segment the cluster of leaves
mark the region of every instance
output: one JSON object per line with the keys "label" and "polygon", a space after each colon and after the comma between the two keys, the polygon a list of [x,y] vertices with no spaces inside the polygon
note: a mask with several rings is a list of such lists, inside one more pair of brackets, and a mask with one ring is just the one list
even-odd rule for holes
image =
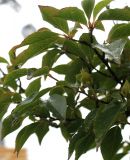
{"label": "cluster of leaves", "polygon": [[[58,33],[54,32],[47,28],[42,28],[27,37],[18,45],[12,48],[9,53],[10,61],[9,63],[2,57],[0,57],[0,63],[4,63],[7,64],[8,73],[4,73],[1,69],[3,76],[0,80],[0,119],[2,119],[11,104],[14,102],[15,106],[10,115],[3,119],[2,139],[3,138],[20,127],[25,118],[31,119],[32,123],[24,127],[18,134],[16,140],[16,150],[18,153],[31,134],[35,133],[37,136],[40,143],[49,130],[50,127],[60,128],[63,136],[69,143],[69,149],[68,160],[75,150],[75,160],[78,160],[81,155],[93,148],[101,148],[101,152],[104,160],[119,160],[128,153],[130,145],[129,142],[122,142],[123,137],[121,132],[125,125],[129,125],[128,118],[130,114],[130,59],[130,41],[128,37],[130,34],[130,23],[126,22],[130,20],[130,8],[126,7],[121,9],[110,9],[102,10],[113,1],[111,0],[103,0],[96,4],[95,5],[95,0],[82,0],[82,10],[76,7],[67,7],[62,9],[58,9],[48,6],[39,6],[43,19],[61,31]],[[104,20],[115,20],[121,22],[116,24],[112,27],[104,44],[99,44],[97,41],[93,31],[96,29],[105,31],[103,23]],[[31,68],[24,68],[24,64],[32,58],[34,58],[39,55],[43,55],[42,61],[39,68],[34,68],[34,64]],[[51,78],[55,81],[55,85],[47,88],[43,88],[41,83],[43,79],[47,80]],[[69,57],[69,62],[62,64],[55,63],[63,56]],[[21,77],[26,76],[29,83],[28,87],[23,89]],[[83,108],[90,111],[89,113],[84,119],[81,110]],[[75,38],[78,33],[85,29],[85,32],[77,39]],[[72,21],[75,27],[71,28],[68,25],[68,21]],[[56,74],[65,76],[63,80],[59,80],[59,77],[55,77]],[[22,52],[17,53],[18,49],[24,47]],[[48,95],[48,99],[44,100],[46,94]]]}

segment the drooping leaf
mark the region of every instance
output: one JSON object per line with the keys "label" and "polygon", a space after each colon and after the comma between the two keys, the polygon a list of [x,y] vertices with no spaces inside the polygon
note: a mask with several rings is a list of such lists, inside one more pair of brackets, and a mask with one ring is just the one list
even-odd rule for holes
{"label": "drooping leaf", "polygon": [[126,21],[130,21],[130,8],[126,7],[127,8],[119,9],[109,9],[105,11],[99,15],[98,20],[113,20]]}
{"label": "drooping leaf", "polygon": [[118,113],[119,114],[121,107],[122,109],[122,104],[121,104],[118,102],[110,102],[112,103],[108,104],[104,107],[100,108],[98,112],[97,113],[95,120],[94,127],[94,131],[96,138],[97,147],[99,146],[105,135],[109,129],[115,121],[117,117]]}
{"label": "drooping leaf", "polygon": [[113,159],[113,158],[118,150],[122,140],[121,129],[117,126],[109,130],[102,142],[101,147],[101,152],[103,156],[104,160],[108,160]]}
{"label": "drooping leaf", "polygon": [[93,148],[95,142],[95,138],[94,133],[86,133],[86,136],[82,137],[76,144],[75,149],[76,154],[75,152],[75,160],[78,160],[81,155],[85,153],[92,148]]}
{"label": "drooping leaf", "polygon": [[48,101],[48,106],[54,115],[59,117],[60,118],[65,119],[66,115],[66,111],[67,107],[66,98],[63,96],[56,94],[52,95],[51,95]]}
{"label": "drooping leaf", "polygon": [[7,111],[9,107],[10,103],[6,103],[2,104],[1,102],[0,109],[0,120],[1,120]]}
{"label": "drooping leaf", "polygon": [[4,119],[2,127],[2,134],[1,132],[2,136],[1,135],[2,139],[4,138],[9,134],[16,130],[21,126],[23,119],[23,117],[19,117],[15,116],[15,113],[14,115],[12,114],[10,115]]}
{"label": "drooping leaf", "polygon": [[19,152],[23,146],[24,144],[30,136],[34,133],[38,136],[39,142],[40,144],[43,138],[49,130],[48,125],[46,122],[35,122],[37,123],[33,123],[24,127],[18,134],[16,139],[15,150],[15,152],[16,150],[18,154]]}
{"label": "drooping leaf", "polygon": [[26,96],[30,96],[36,93],[40,90],[41,84],[41,78],[39,78],[35,80],[30,83],[25,92],[26,94]]}
{"label": "drooping leaf", "polygon": [[96,5],[94,9],[93,14],[94,18],[96,18],[99,12],[104,8],[110,3],[114,0],[103,0],[98,3]]}
{"label": "drooping leaf", "polygon": [[95,3],[95,0],[83,0],[82,3],[81,3],[86,15],[87,15],[88,19],[90,19]]}
{"label": "drooping leaf", "polygon": [[39,6],[43,19],[54,26],[54,27],[59,29],[66,33],[70,32],[69,31],[68,25],[66,20],[62,19],[58,17],[56,17],[59,11],[59,10],[53,7],[47,6]]}
{"label": "drooping leaf", "polygon": [[58,17],[63,18],[63,19],[72,21],[81,23],[86,25],[87,23],[87,21],[84,15],[83,11],[76,7],[68,7],[61,9],[58,14]]}
{"label": "drooping leaf", "polygon": [[5,58],[1,57],[0,58],[0,63],[4,63],[8,64],[8,62]]}
{"label": "drooping leaf", "polygon": [[124,48],[127,41],[122,39],[118,39],[120,40],[117,40],[113,42],[109,45],[102,45],[98,44],[94,45],[95,47],[101,50],[107,54],[107,56],[106,57],[113,60],[117,63],[120,64],[121,62],[120,63],[121,58],[121,54],[122,54]]}
{"label": "drooping leaf", "polygon": [[70,159],[75,149],[76,143],[82,138],[86,135],[86,132],[82,131],[80,131],[74,135],[70,141],[69,146],[68,152],[69,150],[68,156],[68,160]]}
{"label": "drooping leaf", "polygon": [[108,42],[109,42],[119,39],[127,38],[130,34],[130,24],[128,23],[129,24],[122,23],[124,24],[118,24],[114,25],[114,26],[109,33],[108,38]]}

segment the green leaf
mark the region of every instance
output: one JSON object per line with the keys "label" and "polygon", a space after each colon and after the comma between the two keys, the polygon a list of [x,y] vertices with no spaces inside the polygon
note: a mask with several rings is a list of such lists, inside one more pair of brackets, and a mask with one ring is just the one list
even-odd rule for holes
{"label": "green leaf", "polygon": [[35,68],[31,70],[32,69],[29,69],[27,75],[27,79],[29,80],[35,77],[42,76],[46,77],[48,75],[49,69],[46,65],[45,67],[44,67],[37,69]]}
{"label": "green leaf", "polygon": [[10,103],[1,103],[0,108],[0,119],[1,121],[3,117],[6,113],[9,107]]}
{"label": "green leaf", "polygon": [[121,160],[125,155],[126,157],[127,153],[118,153],[117,156],[116,154],[112,160]]}
{"label": "green leaf", "polygon": [[60,55],[59,56],[59,52],[61,52],[61,51],[57,49],[53,49],[49,51],[43,56],[42,63],[42,67],[45,67],[46,66],[50,68],[51,70],[51,68],[55,62],[56,62]]}
{"label": "green leaf", "polygon": [[4,119],[2,127],[2,139],[6,137],[6,136],[14,131],[20,127],[22,123],[23,119],[22,115],[21,117],[14,116],[16,115],[14,114],[12,114],[10,115]]}
{"label": "green leaf", "polygon": [[36,93],[40,90],[41,86],[41,78],[39,78],[35,80],[30,83],[27,88],[25,92],[26,94],[26,96],[30,96]]}
{"label": "green leaf", "polygon": [[120,64],[121,62],[121,55],[125,46],[125,45],[127,41],[122,39],[118,39],[120,40],[117,40],[113,42],[109,45],[104,45],[96,44],[93,46],[101,50],[107,54],[107,56],[106,57],[110,59],[115,61],[116,63]]}
{"label": "green leaf", "polygon": [[58,17],[57,16],[58,12],[59,14],[59,10],[53,7],[47,6],[39,6],[43,19],[54,26],[54,27],[59,29],[66,33],[70,32],[69,31],[68,25],[66,20],[62,19]]}
{"label": "green leaf", "polygon": [[120,146],[122,140],[121,129],[117,126],[112,128],[111,128],[106,135],[102,142],[101,147],[101,152],[103,156],[104,160],[108,160],[112,159],[113,160],[113,158],[118,150]]}
{"label": "green leaf", "polygon": [[9,64],[7,60],[5,58],[1,57],[0,58],[0,63],[4,63]]}
{"label": "green leaf", "polygon": [[96,5],[94,9],[93,14],[94,18],[96,18],[99,12],[110,3],[114,0],[103,0],[98,3]]}
{"label": "green leaf", "polygon": [[127,79],[121,89],[122,96],[123,95],[127,97],[130,93],[130,84],[128,80]]}
{"label": "green leaf", "polygon": [[82,137],[76,144],[75,149],[76,154],[75,152],[75,160],[78,160],[81,155],[85,153],[92,148],[93,148],[95,140],[95,138],[94,133],[86,133],[86,136]]}
{"label": "green leaf", "polygon": [[126,7],[127,8],[119,9],[109,9],[100,14],[100,17],[99,15],[98,20],[113,20],[126,21],[130,21],[130,8]]}
{"label": "green leaf", "polygon": [[95,3],[95,0],[83,0],[82,3],[81,3],[86,15],[87,15],[88,19],[90,19]]}
{"label": "green leaf", "polygon": [[115,121],[118,115],[119,114],[122,107],[122,104],[119,102],[111,102],[111,103],[106,105],[105,107],[101,107],[97,113],[95,120],[94,127],[94,131],[96,138],[97,147],[99,146],[102,140],[109,129],[113,124]]}
{"label": "green leaf", "polygon": [[54,115],[58,116],[60,118],[65,119],[66,117],[66,111],[67,107],[66,98],[63,96],[56,94],[52,95],[51,95],[48,101],[48,106]]}
{"label": "green leaf", "polygon": [[24,127],[18,134],[16,139],[15,152],[16,150],[18,154],[19,152],[23,146],[24,144],[30,136],[34,133],[36,133],[37,137],[38,135],[39,142],[40,144],[43,138],[49,130],[48,125],[46,122],[35,122],[37,123],[33,123]]}
{"label": "green leaf", "polygon": [[56,42],[58,40],[58,36],[54,35],[53,33],[52,36],[49,34],[48,35],[45,39],[43,38],[42,38],[43,40],[42,40],[37,43],[30,44],[29,47],[19,54],[13,61],[13,66],[19,65],[23,65],[27,60],[35,56],[36,56],[45,51],[49,48],[53,46]]}
{"label": "green leaf", "polygon": [[116,40],[116,39],[125,38],[129,36],[130,36],[130,23],[126,24],[117,24],[113,27],[109,33],[108,38],[108,42]]}
{"label": "green leaf", "polygon": [[29,45],[37,43],[43,42],[48,39],[48,40],[51,39],[52,39],[58,36],[58,34],[50,31],[44,31],[42,32],[35,32],[30,35],[26,38],[24,39],[20,45],[21,46]]}
{"label": "green leaf", "polygon": [[6,76],[4,80],[4,84],[6,85],[10,85],[13,83],[11,82],[17,79],[26,75],[27,75],[27,69],[25,68],[21,68],[23,69],[17,69],[13,71],[6,75]]}
{"label": "green leaf", "polygon": [[103,23],[100,21],[96,21],[95,26],[95,28],[100,30],[105,31],[105,29]]}
{"label": "green leaf", "polygon": [[69,65],[67,64],[61,64],[63,65],[59,65],[51,69],[53,70],[53,71],[59,74],[67,74],[68,73]]}
{"label": "green leaf", "polygon": [[86,135],[86,132],[80,131],[78,132],[74,135],[70,141],[69,146],[68,152],[69,150],[68,156],[68,160],[70,159],[75,149],[76,143],[78,143],[78,141]]}
{"label": "green leaf", "polygon": [[62,9],[61,9],[58,14],[58,17],[63,18],[63,19],[72,21],[81,23],[86,25],[87,23],[86,19],[84,15],[84,12],[78,8],[76,7],[67,7]]}

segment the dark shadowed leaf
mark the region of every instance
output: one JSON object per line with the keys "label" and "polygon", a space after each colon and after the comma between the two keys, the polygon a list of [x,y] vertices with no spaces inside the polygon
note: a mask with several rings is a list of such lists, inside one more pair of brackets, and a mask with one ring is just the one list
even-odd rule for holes
{"label": "dark shadowed leaf", "polygon": [[80,131],[76,133],[71,139],[69,145],[69,150],[68,148],[69,151],[68,156],[68,160],[70,159],[75,149],[76,143],[78,143],[78,141],[86,135],[86,132],[82,131]]}
{"label": "dark shadowed leaf", "polygon": [[112,159],[113,160],[113,158],[118,150],[122,140],[121,129],[117,126],[109,130],[102,142],[101,147],[101,152],[103,156],[104,160],[108,160]]}
{"label": "dark shadowed leaf", "polygon": [[126,21],[130,21],[130,8],[126,7],[127,8],[119,9],[109,9],[100,14],[101,15],[97,18],[100,20],[115,20]]}
{"label": "dark shadowed leaf", "polygon": [[60,17],[66,20],[68,20],[81,23],[86,25],[87,23],[86,19],[84,15],[83,11],[76,7],[68,7],[61,9],[58,14],[58,17]]}
{"label": "dark shadowed leaf", "polygon": [[47,6],[39,6],[43,19],[54,26],[55,27],[61,30],[66,33],[70,32],[69,31],[68,25],[66,20],[62,19],[58,17],[56,17],[59,11],[59,10],[53,7]]}
{"label": "dark shadowed leaf", "polygon": [[86,15],[87,15],[88,19],[90,19],[95,3],[95,0],[83,0],[82,2],[82,6],[84,10]]}
{"label": "dark shadowed leaf", "polygon": [[94,127],[94,131],[96,138],[97,147],[99,146],[103,138],[109,129],[115,121],[122,107],[122,105],[118,102],[111,102],[111,103],[106,105],[105,107],[101,107],[97,113],[95,120]]}
{"label": "dark shadowed leaf", "polygon": [[92,149],[95,143],[95,138],[94,133],[86,133],[86,136],[82,137],[81,139],[77,141],[75,148],[75,153],[76,151],[75,156],[75,160],[78,160],[81,155],[85,153],[89,150]]}

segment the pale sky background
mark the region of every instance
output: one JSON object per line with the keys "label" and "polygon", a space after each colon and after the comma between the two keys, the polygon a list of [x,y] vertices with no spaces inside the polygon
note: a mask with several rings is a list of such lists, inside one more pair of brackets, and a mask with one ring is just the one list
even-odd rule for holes
{"label": "pale sky background", "polygon": [[[38,5],[48,5],[53,6],[58,8],[62,8],[66,6],[76,6],[80,7],[81,0],[27,0],[18,0],[18,1],[22,6],[21,10],[18,12],[14,11],[9,5],[1,5],[0,8],[0,56],[4,56],[6,59],[8,56],[8,52],[12,47],[12,46],[16,45],[22,41],[23,37],[21,33],[22,27],[30,23],[34,25],[36,29],[45,26],[47,27],[47,23],[43,22],[43,21],[38,8]],[[41,146],[39,146],[37,139],[35,135],[32,135],[28,140],[24,146],[24,148],[26,148],[28,152],[28,160],[37,160],[35,159],[42,160],[67,160],[68,148],[68,144],[62,137],[59,129],[50,129],[50,131],[44,138]],[[83,155],[80,159],[81,160],[96,160],[103,160],[100,154],[101,153],[94,150]],[[17,131],[8,136],[5,140],[5,143],[7,147],[14,147],[15,141],[15,139]],[[112,6],[122,7],[128,5],[130,6],[130,1],[128,0],[115,0],[115,2],[113,2]],[[100,35],[97,37],[99,42],[101,43],[106,35],[101,31],[99,31],[94,33]],[[130,133],[129,129],[127,129],[128,127],[127,126],[124,132],[123,130],[123,134],[126,135],[126,139],[128,139],[129,138],[128,133]],[[106,29],[109,30],[112,24],[113,23],[109,23],[105,22]],[[128,160],[130,156],[129,155],[122,160]],[[25,125],[28,121],[25,121],[24,124]],[[71,160],[74,160],[74,157],[72,157]]]}

